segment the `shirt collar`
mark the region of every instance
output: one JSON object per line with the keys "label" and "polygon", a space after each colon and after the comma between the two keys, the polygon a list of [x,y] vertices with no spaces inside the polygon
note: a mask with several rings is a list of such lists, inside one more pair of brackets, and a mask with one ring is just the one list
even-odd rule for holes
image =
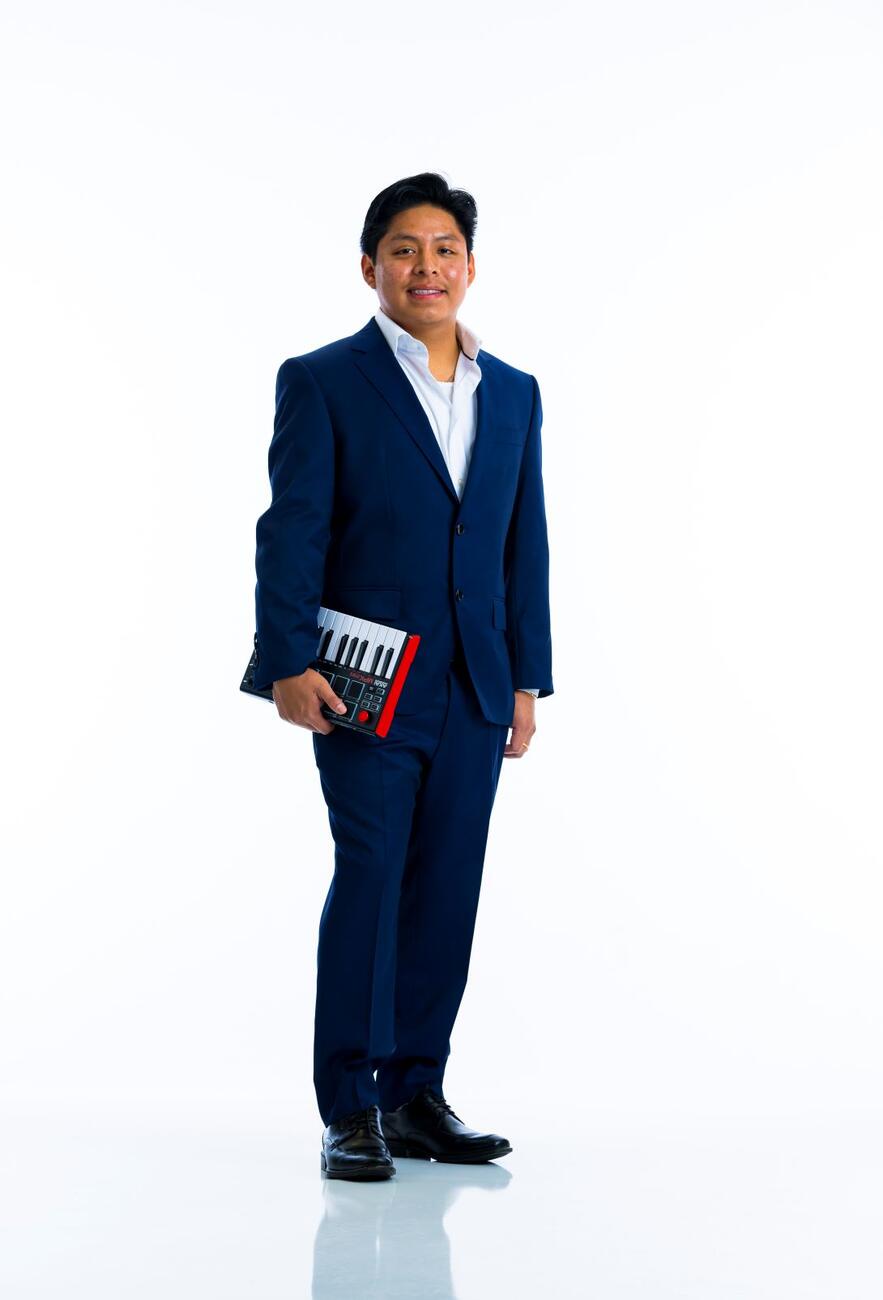
{"label": "shirt collar", "polygon": [[[374,318],[394,353],[401,351],[421,351],[428,356],[428,351],[423,343],[408,332],[382,310],[379,305]],[[469,361],[476,361],[481,344],[481,338],[458,319],[455,323],[460,348]]]}

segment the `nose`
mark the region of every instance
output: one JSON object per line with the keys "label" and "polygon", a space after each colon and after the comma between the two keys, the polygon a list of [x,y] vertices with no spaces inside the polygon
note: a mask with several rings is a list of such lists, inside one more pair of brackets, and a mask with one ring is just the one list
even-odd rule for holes
{"label": "nose", "polygon": [[418,273],[427,273],[431,275],[437,275],[438,272],[435,260],[431,253],[425,251],[421,252],[416,260],[416,269]]}

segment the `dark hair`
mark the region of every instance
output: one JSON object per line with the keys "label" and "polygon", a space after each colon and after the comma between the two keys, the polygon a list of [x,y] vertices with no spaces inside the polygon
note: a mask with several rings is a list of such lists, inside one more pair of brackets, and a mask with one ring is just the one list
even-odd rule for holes
{"label": "dark hair", "polygon": [[424,172],[395,182],[380,192],[372,201],[367,212],[360,240],[360,249],[372,262],[376,261],[378,243],[387,231],[392,220],[398,213],[418,205],[426,203],[447,210],[455,219],[467,244],[467,255],[472,252],[477,216],[477,207],[474,197],[465,190],[452,189],[441,174],[433,172]]}

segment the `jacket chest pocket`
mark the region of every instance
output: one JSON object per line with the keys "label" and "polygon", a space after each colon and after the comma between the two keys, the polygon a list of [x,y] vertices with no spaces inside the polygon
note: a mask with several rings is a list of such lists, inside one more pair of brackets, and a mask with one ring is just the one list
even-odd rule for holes
{"label": "jacket chest pocket", "polygon": [[491,435],[491,441],[496,443],[514,445],[523,447],[526,441],[527,431],[525,427],[517,425],[496,425]]}

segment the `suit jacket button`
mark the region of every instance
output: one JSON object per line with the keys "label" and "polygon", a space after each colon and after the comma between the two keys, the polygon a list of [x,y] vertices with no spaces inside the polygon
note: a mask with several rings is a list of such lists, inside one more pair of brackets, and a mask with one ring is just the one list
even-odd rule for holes
{"label": "suit jacket button", "polygon": [[456,526],[456,534],[462,534],[466,528],[462,522],[458,522]]}
{"label": "suit jacket button", "polygon": [[463,599],[463,594],[462,590],[458,588],[455,592],[455,596],[458,601]]}

